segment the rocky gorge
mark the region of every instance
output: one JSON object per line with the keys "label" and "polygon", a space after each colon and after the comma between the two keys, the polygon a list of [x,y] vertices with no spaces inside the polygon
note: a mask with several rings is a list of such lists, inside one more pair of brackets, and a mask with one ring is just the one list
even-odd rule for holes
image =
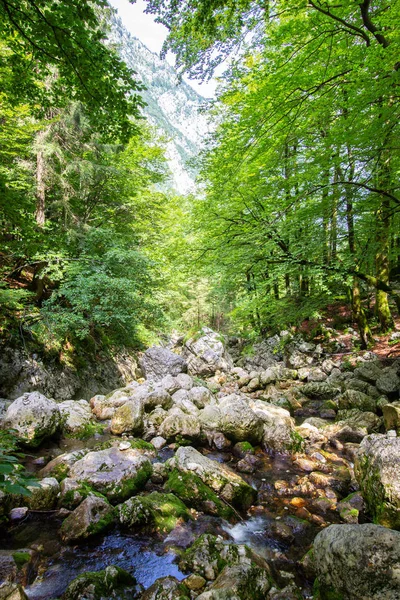
{"label": "rocky gorge", "polygon": [[2,427],[13,431],[23,450],[25,467],[38,479],[28,496],[0,491],[2,534],[0,599],[68,600],[113,598],[151,600],[284,600],[311,598],[317,600],[400,599],[400,405],[400,360],[382,362],[371,352],[365,352],[350,364],[331,342],[310,342],[288,332],[266,339],[244,352],[240,339],[227,339],[205,327],[196,337],[149,349],[140,358],[140,369],[130,373],[123,388],[75,401],[53,392],[55,400],[38,391],[27,391],[13,400],[2,400]]}

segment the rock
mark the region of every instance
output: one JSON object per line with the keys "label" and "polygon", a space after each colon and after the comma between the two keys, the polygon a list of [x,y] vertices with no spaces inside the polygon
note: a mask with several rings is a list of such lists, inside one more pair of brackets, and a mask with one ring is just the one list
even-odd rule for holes
{"label": "rock", "polygon": [[233,455],[242,460],[245,456],[249,454],[253,455],[255,451],[252,445],[248,442],[240,442],[236,443],[232,450]]}
{"label": "rock", "polygon": [[313,357],[309,355],[303,353],[295,349],[286,359],[286,366],[290,368],[297,369],[304,368],[302,367],[307,367],[313,363]]}
{"label": "rock", "polygon": [[400,584],[399,580],[400,564],[400,533],[374,524],[354,525],[332,525],[321,531],[314,540],[314,562],[318,579],[318,585],[322,599],[333,598],[345,598],[349,600],[371,599],[376,600],[397,600],[400,596]]}
{"label": "rock", "polygon": [[166,491],[172,493],[185,503],[189,507],[195,508],[207,514],[216,515],[228,520],[233,518],[235,514],[231,507],[222,501],[211,488],[204,483],[198,476],[193,473],[184,473],[174,469],[169,475],[168,479],[164,487]]}
{"label": "rock", "polygon": [[309,371],[307,377],[308,382],[322,382],[326,380],[327,378],[327,374],[321,368],[317,367],[313,367],[309,369]]}
{"label": "rock", "polygon": [[54,459],[49,462],[44,468],[39,471],[39,476],[43,478],[47,477],[50,475],[61,481],[69,475],[70,469],[74,463],[80,460],[89,450],[77,450],[72,452],[71,452],[60,455]]}
{"label": "rock", "polygon": [[159,435],[163,437],[168,441],[174,440],[177,438],[181,438],[185,440],[197,440],[200,436],[200,422],[197,416],[185,414],[181,409],[175,408],[168,412],[166,417],[161,424],[159,428]]}
{"label": "rock", "polygon": [[189,396],[190,400],[200,409],[204,408],[207,405],[211,402],[213,397],[209,389],[203,386],[195,386],[190,389]]}
{"label": "rock", "polygon": [[25,394],[14,401],[8,408],[4,418],[4,427],[15,430],[15,434],[24,445],[31,447],[37,447],[45,439],[50,437],[56,433],[60,426],[61,422],[61,415],[57,404],[52,400],[47,398],[38,392],[33,392]]}
{"label": "rock", "polygon": [[150,443],[152,444],[157,451],[162,449],[167,444],[167,440],[164,438],[160,436],[159,436],[152,438]]}
{"label": "rock", "polygon": [[80,483],[84,483],[103,494],[112,502],[123,501],[141,489],[150,477],[152,472],[151,463],[145,451],[136,449],[121,451],[114,447],[96,452],[90,452],[72,466],[70,470],[70,477]]}
{"label": "rock", "polygon": [[177,526],[178,522],[182,520],[186,521],[192,518],[184,503],[173,494],[164,494],[156,492],[150,494],[145,496],[138,496],[131,498],[116,508],[120,524],[125,527],[136,529],[144,529],[157,532],[169,533]]}
{"label": "rock", "polygon": [[175,407],[180,408],[184,413],[194,415],[192,416],[197,416],[199,412],[199,408],[191,401],[190,397],[190,393],[185,390],[181,389],[173,394],[172,399]]}
{"label": "rock", "polygon": [[400,379],[397,374],[395,370],[387,369],[382,374],[376,381],[376,386],[379,392],[386,395],[390,396],[394,396],[398,397],[400,389]]}
{"label": "rock", "polygon": [[359,391],[351,389],[347,389],[343,394],[339,396],[338,401],[338,405],[340,410],[347,409],[357,409],[363,411],[376,412],[376,399],[369,396]]}
{"label": "rock", "polygon": [[263,422],[259,415],[249,408],[249,404],[238,396],[233,394],[223,398],[218,407],[221,415],[219,425],[219,430],[230,439],[235,442],[246,441],[257,444],[262,440],[264,428]]}
{"label": "rock", "polygon": [[10,550],[0,550],[0,582],[15,582],[17,575],[17,565]]}
{"label": "rock", "polygon": [[89,403],[85,400],[80,400],[76,401],[72,400],[68,400],[58,404],[58,407],[61,414],[61,425],[63,433],[72,434],[79,434],[85,431],[85,427],[91,423],[93,415]]}
{"label": "rock", "polygon": [[337,508],[339,512],[341,519],[347,523],[354,524],[358,523],[359,518],[359,514],[365,510],[365,503],[360,493],[356,492],[351,494],[338,503]]}
{"label": "rock", "polygon": [[218,406],[209,405],[199,412],[199,420],[203,429],[214,431],[212,430],[217,430],[220,428],[221,416],[221,412]]}
{"label": "rock", "polygon": [[167,375],[161,379],[160,384],[170,395],[172,395],[181,388],[180,387],[178,383],[176,378],[171,375]]}
{"label": "rock", "polygon": [[224,543],[221,537],[217,537],[210,534],[203,534],[196,540],[192,546],[183,553],[178,567],[184,572],[192,572],[203,577],[209,581],[215,580],[222,569],[228,564],[235,564],[239,562],[239,547],[233,544],[228,544]]}
{"label": "rock", "polygon": [[111,525],[114,519],[114,509],[105,499],[95,496],[89,495],[63,522],[60,532],[62,538],[66,543],[81,542],[92,536],[102,532]]}
{"label": "rock", "polygon": [[156,381],[162,380],[165,376],[169,375],[176,376],[187,371],[187,364],[184,358],[163,347],[154,346],[145,351],[140,361],[140,365],[145,375],[146,379]]}
{"label": "rock", "polygon": [[317,399],[326,400],[335,398],[340,392],[340,388],[337,387],[327,382],[311,382],[303,385],[300,389],[301,393],[307,397],[313,399]]}
{"label": "rock", "polygon": [[19,521],[25,518],[29,512],[29,508],[26,506],[22,507],[19,507],[11,509],[9,516],[11,522],[15,521]]}
{"label": "rock", "polygon": [[24,590],[23,587],[17,584],[6,581],[0,585],[0,600],[29,600],[29,599]]}
{"label": "rock", "polygon": [[183,356],[187,359],[188,371],[191,375],[205,376],[210,375],[214,375],[217,370],[228,371],[233,367],[233,362],[226,350],[224,344],[220,335],[205,326],[202,330],[202,336],[197,339],[191,339],[186,342],[183,351]]}
{"label": "rock", "polygon": [[347,410],[339,410],[337,414],[337,425],[347,425],[355,429],[363,428],[366,433],[370,433],[377,432],[381,424],[381,419],[377,415],[372,412],[364,411],[357,409],[351,409]]}
{"label": "rock", "polygon": [[382,408],[384,424],[387,431],[392,430],[400,430],[400,402],[396,402],[384,405]]}
{"label": "rock", "polygon": [[180,389],[183,389],[187,391],[191,390],[194,384],[193,380],[191,376],[185,373],[181,373],[176,376],[176,380],[178,385]]}
{"label": "rock", "polygon": [[90,488],[86,488],[74,480],[69,478],[66,478],[61,481],[60,487],[61,489],[59,499],[59,506],[66,509],[71,510],[75,509],[90,493]]}
{"label": "rock", "polygon": [[283,452],[291,449],[293,442],[293,437],[295,434],[295,424],[288,411],[282,408],[258,400],[251,405],[255,413],[262,421],[264,425],[262,441],[264,448]]}
{"label": "rock", "polygon": [[247,564],[237,564],[239,565],[226,566],[209,589],[198,596],[198,600],[227,600],[235,598],[242,600],[265,600],[267,594],[271,587],[271,578],[268,570],[263,569],[255,565]]}
{"label": "rock", "polygon": [[170,393],[160,384],[154,383],[152,382],[140,387],[144,390],[139,396],[138,389],[133,396],[133,398],[137,397],[142,401],[143,407],[146,412],[149,412],[153,410],[157,407],[161,407],[166,410],[172,407],[173,403]]}
{"label": "rock", "polygon": [[346,389],[350,389],[359,391],[364,393],[374,398],[379,398],[379,393],[377,389],[372,385],[367,382],[360,379],[351,379],[345,383]]}
{"label": "rock", "polygon": [[32,510],[52,510],[56,506],[60,490],[60,486],[57,480],[53,476],[48,478],[45,478],[38,482],[38,487],[28,487],[28,489],[31,493],[31,495],[25,499],[26,505]]}
{"label": "rock", "polygon": [[104,571],[88,572],[81,575],[71,582],[67,589],[61,597],[61,600],[103,600],[112,598],[116,600],[131,600],[137,596],[137,590],[135,578],[127,572],[116,566],[110,565]]}
{"label": "rock", "polygon": [[395,529],[400,529],[400,438],[393,438],[378,434],[374,434],[364,438],[360,446],[355,463],[355,474],[368,509],[376,523]]}
{"label": "rock", "polygon": [[159,579],[145,591],[140,600],[190,600],[190,592],[183,582],[179,582],[176,578],[170,576]]}
{"label": "rock", "polygon": [[143,406],[141,400],[137,399],[130,399],[128,402],[116,409],[111,421],[111,432],[114,434],[119,435],[126,432],[132,433],[134,435],[141,435],[143,432],[144,423],[143,418]]}
{"label": "rock", "polygon": [[381,377],[382,373],[382,369],[381,369],[379,364],[373,361],[369,361],[358,367],[354,371],[354,377],[364,380],[369,383],[375,384],[377,380]]}
{"label": "rock", "polygon": [[202,577],[198,575],[193,575],[188,576],[184,581],[184,583],[189,590],[194,591],[198,591],[202,589],[206,584],[206,580]]}
{"label": "rock", "polygon": [[234,506],[244,509],[248,508],[256,498],[256,491],[244,481],[241,477],[229,470],[226,466],[207,458],[191,447],[180,447],[173,458],[168,461],[171,468],[175,468],[184,473],[193,473],[225,500]]}

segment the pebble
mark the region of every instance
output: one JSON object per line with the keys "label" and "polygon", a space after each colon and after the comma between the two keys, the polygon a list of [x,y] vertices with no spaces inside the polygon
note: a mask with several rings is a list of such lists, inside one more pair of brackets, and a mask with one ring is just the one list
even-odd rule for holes
{"label": "pebble", "polygon": [[118,447],[121,451],[127,450],[131,448],[131,446],[130,442],[121,442]]}
{"label": "pebble", "polygon": [[27,515],[29,511],[28,507],[19,507],[11,509],[9,516],[11,521],[16,521],[24,519]]}

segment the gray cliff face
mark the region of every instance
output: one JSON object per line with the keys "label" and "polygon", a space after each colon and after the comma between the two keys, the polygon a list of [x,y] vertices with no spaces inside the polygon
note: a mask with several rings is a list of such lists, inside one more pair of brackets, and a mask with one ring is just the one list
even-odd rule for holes
{"label": "gray cliff face", "polygon": [[208,127],[205,114],[199,113],[199,109],[207,101],[184,82],[179,82],[175,69],[166,61],[159,58],[157,54],[153,53],[138,39],[132,36],[124,27],[120,19],[114,17],[112,41],[117,45],[119,54],[128,65],[137,72],[138,78],[148,88],[141,93],[147,105],[143,111],[152,125],[156,126],[167,138],[167,156],[171,174],[171,185],[177,192],[185,194],[194,191],[195,172],[186,162],[197,155],[208,132]]}

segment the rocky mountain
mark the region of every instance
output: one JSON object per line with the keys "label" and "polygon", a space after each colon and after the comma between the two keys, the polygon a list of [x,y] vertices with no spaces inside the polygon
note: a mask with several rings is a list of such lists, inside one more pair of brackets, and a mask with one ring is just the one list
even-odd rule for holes
{"label": "rocky mountain", "polygon": [[186,82],[179,82],[175,69],[166,61],[160,59],[158,55],[152,52],[138,39],[130,34],[123,25],[119,18],[114,18],[113,28],[114,32],[113,42],[117,44],[121,56],[129,66],[137,72],[140,79],[147,88],[142,94],[147,105],[144,111],[146,116],[152,124],[158,127],[167,136],[167,156],[171,172],[171,185],[178,192],[184,194],[194,191],[195,172],[188,162],[197,155],[208,132],[206,117],[198,111],[207,101],[195,91]]}

